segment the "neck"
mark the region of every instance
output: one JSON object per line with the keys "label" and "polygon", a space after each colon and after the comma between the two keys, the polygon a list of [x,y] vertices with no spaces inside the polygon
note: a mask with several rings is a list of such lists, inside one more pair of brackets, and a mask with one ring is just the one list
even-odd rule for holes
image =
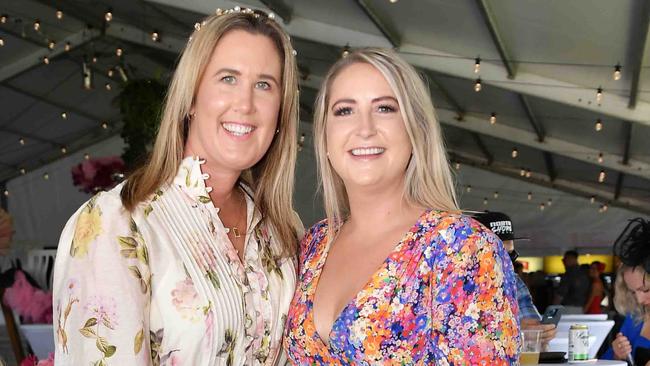
{"label": "neck", "polygon": [[350,215],[347,221],[348,224],[356,228],[364,228],[368,230],[376,231],[376,224],[383,222],[388,223],[401,224],[406,220],[411,220],[413,215],[419,214],[424,208],[408,202],[405,197],[403,191],[404,182],[401,180],[391,187],[374,190],[363,187],[346,187],[350,209]]}

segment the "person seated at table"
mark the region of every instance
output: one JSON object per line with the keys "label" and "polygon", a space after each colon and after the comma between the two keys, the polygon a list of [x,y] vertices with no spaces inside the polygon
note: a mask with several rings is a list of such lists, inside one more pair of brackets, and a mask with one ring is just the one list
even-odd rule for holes
{"label": "person seated at table", "polygon": [[650,280],[650,228],[650,222],[639,217],[630,221],[614,244],[614,254],[620,258],[621,264],[618,270],[615,286],[614,304],[617,310],[626,317],[620,330],[613,342],[602,358],[609,359],[626,360],[629,354],[633,356],[636,365],[647,365],[650,359],[639,359],[640,349],[645,348],[650,349]]}

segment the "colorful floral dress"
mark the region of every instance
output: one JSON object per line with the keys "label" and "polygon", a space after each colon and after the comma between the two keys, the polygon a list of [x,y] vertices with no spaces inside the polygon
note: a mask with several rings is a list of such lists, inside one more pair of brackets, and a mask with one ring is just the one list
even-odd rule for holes
{"label": "colorful floral dress", "polygon": [[328,344],[318,335],[314,323],[313,302],[320,275],[330,247],[327,237],[328,224],[325,220],[312,227],[301,243],[300,266],[298,284],[288,316],[284,345],[291,361],[298,365],[505,365],[518,364],[519,331],[514,273],[510,259],[499,239],[490,231],[474,220],[465,216],[427,210],[404,237],[374,274],[368,283],[342,311],[333,323]]}
{"label": "colorful floral dress", "polygon": [[190,366],[219,365],[272,365],[284,362],[281,341],[288,308],[295,286],[295,259],[279,257],[280,248],[265,224],[258,225],[261,216],[247,196],[248,226],[243,265],[230,241],[208,194],[211,188],[204,185],[208,175],[200,172],[204,159],[189,157],[184,159],[173,183],[161,189],[149,201],[142,203],[132,214],[125,210],[120,201],[120,186],[94,197],[77,211],[65,227],[59,244],[54,272],[54,325],[57,365],[105,365],[126,366],[155,365]]}

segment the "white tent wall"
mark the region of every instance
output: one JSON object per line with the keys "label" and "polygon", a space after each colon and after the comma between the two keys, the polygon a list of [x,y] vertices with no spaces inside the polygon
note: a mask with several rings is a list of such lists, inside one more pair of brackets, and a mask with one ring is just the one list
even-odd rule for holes
{"label": "white tent wall", "polygon": [[[84,160],[84,154],[88,153],[91,157],[120,156],[124,147],[124,142],[118,135],[84,149],[7,182],[7,189],[10,193],[8,199],[8,209],[14,220],[16,250],[49,247],[56,247],[61,231],[69,218],[91,195],[79,191],[79,188],[73,185],[71,169]],[[48,180],[43,179],[46,172],[50,176]]]}

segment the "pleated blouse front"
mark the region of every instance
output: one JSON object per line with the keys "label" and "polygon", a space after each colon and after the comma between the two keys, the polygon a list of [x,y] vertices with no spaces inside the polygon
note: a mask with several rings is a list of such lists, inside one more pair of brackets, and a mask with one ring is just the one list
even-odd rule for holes
{"label": "pleated blouse front", "polygon": [[54,277],[54,310],[57,365],[254,365],[271,365],[284,363],[281,341],[284,323],[295,285],[295,263],[293,259],[279,257],[280,248],[267,225],[258,225],[261,218],[251,198],[247,196],[247,228],[243,263],[227,236],[227,231],[209,197],[210,188],[204,185],[208,176],[201,171],[202,159],[189,157],[183,160],[173,184],[165,187],[131,213],[122,207],[119,195],[121,186],[94,197],[74,214],[63,231],[58,249]]}

